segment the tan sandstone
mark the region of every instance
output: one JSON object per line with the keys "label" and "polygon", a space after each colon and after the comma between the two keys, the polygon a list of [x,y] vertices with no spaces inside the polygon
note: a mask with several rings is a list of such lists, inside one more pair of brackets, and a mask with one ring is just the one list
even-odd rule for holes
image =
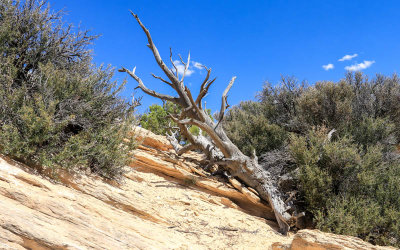
{"label": "tan sandstone", "polygon": [[[292,242],[293,236],[283,236],[276,232],[276,226],[271,209],[259,199],[254,190],[249,189],[236,180],[223,181],[211,176],[201,169],[201,161],[204,156],[193,151],[178,157],[172,152],[172,148],[165,137],[156,135],[138,127],[134,130],[142,143],[135,151],[135,159],[120,182],[107,182],[98,177],[61,172],[57,183],[36,174],[26,166],[0,156],[0,249],[269,249],[275,241],[274,247],[282,246],[286,247],[295,245],[316,244],[310,236],[298,233]],[[337,236],[332,235],[315,242],[340,242],[336,244],[346,245],[347,240],[353,241],[353,237]],[[322,234],[316,231],[309,231],[315,234]],[[336,237],[342,237],[342,241],[338,241]],[[308,248],[312,249],[328,249],[326,248]]]}
{"label": "tan sandstone", "polygon": [[273,244],[271,248],[273,250],[350,250],[369,249],[373,250],[396,249],[391,247],[387,247],[375,246],[358,238],[349,236],[338,235],[329,233],[325,233],[318,230],[301,230],[294,236],[292,241],[290,244],[286,244],[278,242]]}

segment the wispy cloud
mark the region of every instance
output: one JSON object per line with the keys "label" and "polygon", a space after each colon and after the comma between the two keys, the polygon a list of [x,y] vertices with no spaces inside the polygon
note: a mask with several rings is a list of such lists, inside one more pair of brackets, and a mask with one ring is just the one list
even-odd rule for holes
{"label": "wispy cloud", "polygon": [[198,62],[192,61],[193,66],[198,69],[202,70],[203,69],[203,65],[202,64]]}
{"label": "wispy cloud", "polygon": [[[179,76],[180,75],[183,75],[185,68],[185,66],[178,60],[174,60],[176,61],[173,61],[178,71]],[[194,70],[190,68],[193,68],[189,66],[188,70],[186,71],[186,75],[187,77],[191,76],[194,72]],[[173,70],[175,70],[174,68]]]}
{"label": "wispy cloud", "polygon": [[376,62],[374,61],[369,61],[365,60],[364,62],[358,64],[354,64],[350,66],[346,66],[345,69],[349,71],[357,71],[365,69],[369,67]]}
{"label": "wispy cloud", "polygon": [[322,64],[322,68],[327,71],[333,69],[334,69],[334,65],[330,63],[331,64],[323,65]]}
{"label": "wispy cloud", "polygon": [[[190,76],[197,71],[200,71],[204,69],[202,64],[198,62],[192,61],[191,61],[188,69],[186,73],[187,78],[189,76]],[[180,60],[174,60],[173,62],[175,65],[178,71],[179,76],[180,75],[183,75],[185,68],[185,67]],[[172,69],[175,73],[175,68],[173,68]]]}
{"label": "wispy cloud", "polygon": [[350,55],[346,55],[344,56],[340,59],[337,61],[345,61],[350,60],[358,56],[358,54],[354,53],[356,54]]}

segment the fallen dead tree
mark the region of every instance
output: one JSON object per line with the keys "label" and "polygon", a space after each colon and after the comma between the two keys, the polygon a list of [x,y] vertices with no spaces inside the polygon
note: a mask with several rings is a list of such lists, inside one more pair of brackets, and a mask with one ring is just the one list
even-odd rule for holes
{"label": "fallen dead tree", "polygon": [[[219,113],[218,121],[214,122],[209,116],[202,105],[203,99],[208,92],[211,85],[215,82],[215,78],[210,79],[211,69],[203,66],[207,72],[206,76],[200,87],[198,96],[194,98],[190,90],[184,83],[184,79],[189,67],[190,61],[190,52],[186,62],[179,56],[181,62],[185,67],[182,77],[178,74],[178,70],[172,59],[172,52],[170,49],[170,59],[173,69],[170,69],[162,59],[153,41],[149,31],[143,24],[137,15],[131,12],[131,13],[145,33],[148,40],[148,46],[151,50],[158,65],[165,74],[166,80],[162,77],[152,74],[153,77],[168,85],[175,90],[177,96],[173,96],[165,94],[159,93],[146,87],[140,77],[135,74],[136,67],[131,70],[122,67],[119,72],[125,72],[135,79],[140,89],[147,94],[154,97],[177,104],[181,107],[182,111],[178,114],[170,114],[171,119],[177,124],[180,134],[186,138],[189,143],[182,148],[176,138],[174,133],[170,134],[168,137],[177,153],[182,154],[187,151],[196,149],[200,150],[206,154],[210,162],[221,166],[228,171],[230,175],[239,179],[247,185],[255,189],[259,193],[260,197],[269,203],[274,211],[275,216],[282,233],[285,234],[290,230],[289,221],[298,214],[292,205],[284,202],[284,195],[278,189],[269,172],[265,170],[258,164],[258,160],[255,154],[251,157],[244,155],[231,141],[227,136],[222,127],[221,122],[223,121],[225,112],[229,105],[227,101],[228,93],[234,83],[236,76],[232,78],[222,95],[221,106]],[[193,125],[198,127],[209,136],[203,136],[202,133],[195,135],[190,133],[188,127]]]}

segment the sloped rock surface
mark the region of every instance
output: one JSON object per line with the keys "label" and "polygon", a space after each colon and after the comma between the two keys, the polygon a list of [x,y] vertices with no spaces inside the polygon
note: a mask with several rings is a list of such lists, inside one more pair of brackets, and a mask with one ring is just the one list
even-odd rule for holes
{"label": "sloped rock surface", "polygon": [[237,182],[231,181],[243,191],[236,190],[233,185],[206,178],[207,174],[200,169],[197,162],[204,156],[194,153],[189,153],[180,158],[173,154],[164,137],[156,136],[143,130],[139,130],[143,143],[135,152],[136,158],[120,183],[107,182],[95,176],[78,175],[74,176],[68,173],[61,173],[59,183],[55,183],[34,173],[28,168],[5,157],[0,157],[0,249],[221,249],[232,248],[241,249],[269,247],[275,241],[286,242],[290,239],[280,235],[273,229],[274,223],[250,214],[259,214],[266,218],[271,217],[270,208],[261,202],[256,195]]}
{"label": "sloped rock surface", "polygon": [[56,183],[36,174],[31,169],[0,155],[0,249],[269,249],[379,249],[356,238],[322,233],[316,230],[302,230],[298,234],[285,237],[276,232],[276,227],[270,207],[259,199],[256,192],[242,185],[239,181],[232,179],[223,181],[211,176],[202,170],[201,165],[204,155],[190,152],[180,157],[176,156],[165,137],[155,135],[141,128],[136,128],[135,132],[142,144],[135,151],[135,157],[120,182],[108,182],[95,176],[75,175],[65,172],[59,174],[59,182]]}
{"label": "sloped rock surface", "polygon": [[272,250],[357,250],[361,249],[370,250],[383,250],[396,249],[392,247],[387,247],[375,246],[358,238],[349,236],[338,235],[329,233],[325,233],[318,230],[306,230],[301,230],[294,236],[292,241],[290,244],[278,243],[274,243],[271,247]]}

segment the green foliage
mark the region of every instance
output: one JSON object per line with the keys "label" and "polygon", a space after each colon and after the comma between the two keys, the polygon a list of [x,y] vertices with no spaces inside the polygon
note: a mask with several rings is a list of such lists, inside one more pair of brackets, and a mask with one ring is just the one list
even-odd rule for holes
{"label": "green foliage", "polygon": [[73,33],[71,26],[64,27],[60,14],[54,14],[46,7],[46,2],[28,0],[23,2],[17,1],[1,1],[0,6],[0,48],[2,52],[0,58],[0,152],[33,166],[73,169],[88,169],[105,177],[112,178],[120,174],[124,165],[129,161],[129,152],[133,147],[134,141],[131,137],[130,143],[124,143],[124,138],[129,138],[128,133],[134,119],[132,106],[118,96],[123,85],[119,86],[111,80],[113,72],[109,69],[98,68],[91,64],[90,52],[88,46],[94,38],[85,32]]}
{"label": "green foliage", "polygon": [[[394,149],[400,142],[400,81],[396,74],[390,77],[378,75],[373,79],[369,79],[358,72],[354,74],[348,73],[345,78],[338,82],[324,81],[318,82],[311,86],[298,82],[292,77],[282,77],[281,83],[275,86],[267,83],[259,95],[259,102],[243,102],[229,111],[223,125],[230,139],[247,154],[255,147],[259,156],[268,151],[279,149],[283,152],[288,148],[297,165],[296,177],[298,195],[295,203],[312,215],[316,227],[325,231],[356,236],[377,244],[400,246],[400,171],[399,152]],[[328,134],[332,129],[336,130],[328,140]]]}
{"label": "green foliage", "polygon": [[327,140],[327,128],[320,128],[309,132],[308,136],[293,136],[290,150],[299,167],[298,177],[299,181],[299,190],[306,203],[306,209],[315,216],[314,220],[317,228],[325,231],[356,236],[377,244],[388,244],[400,246],[400,217],[395,217],[400,214],[400,202],[398,198],[400,193],[400,160],[385,160],[383,147],[379,145],[368,146],[366,150],[355,143],[347,137],[339,137],[331,141]]}
{"label": "green foliage", "polygon": [[282,76],[280,84],[273,86],[268,82],[265,84],[263,89],[258,96],[261,103],[264,109],[264,116],[266,116],[272,124],[276,124],[288,131],[295,132],[303,131],[305,126],[304,122],[299,119],[299,100],[307,86],[305,82],[300,83],[293,77],[286,77]]}
{"label": "green foliage", "polygon": [[[316,220],[317,224],[316,227],[324,231],[361,237],[366,240],[373,240],[375,232],[373,231],[378,229],[383,219],[380,215],[380,206],[374,200],[367,197],[355,197],[352,196],[348,197],[340,197],[330,198],[327,204],[326,212],[322,212],[322,210],[317,211]],[[384,242],[380,241],[381,245]]]}
{"label": "green foliage", "polygon": [[317,126],[324,125],[337,128],[351,121],[352,107],[352,101],[353,93],[350,85],[341,80],[339,83],[327,82],[318,82],[313,86],[309,87],[299,98],[298,103],[300,112],[299,113],[300,119],[310,126]]}
{"label": "green foliage", "polygon": [[151,131],[156,134],[164,135],[168,132],[167,129],[170,124],[174,124],[171,118],[168,117],[168,114],[176,114],[180,111],[180,107],[173,103],[169,102],[164,102],[163,106],[156,104],[150,106],[148,111],[141,116],[140,123],[142,127]]}
{"label": "green foliage", "polygon": [[223,125],[227,134],[234,144],[240,148],[243,153],[250,155],[254,148],[258,154],[258,152],[264,152],[281,148],[284,144],[288,136],[288,133],[278,125],[270,123],[264,114],[264,107],[260,103],[248,101],[250,102],[243,102],[238,106],[231,109],[226,117],[226,120]]}
{"label": "green foliage", "polygon": [[[252,104],[241,104],[233,108],[227,115],[224,125],[230,138],[238,144],[239,148],[245,151],[254,146],[257,150],[257,154],[262,154],[269,150],[278,148],[282,146],[281,140],[275,141],[271,140],[265,142],[269,146],[261,147],[251,145],[257,142],[246,137],[251,136],[261,136],[262,132],[268,130],[255,125],[248,125],[246,120],[262,121],[266,124],[277,126],[285,131],[300,134],[306,134],[313,126],[325,126],[331,129],[336,129],[340,135],[347,135],[354,138],[359,144],[367,146],[382,143],[388,145],[398,144],[400,140],[400,81],[397,75],[386,77],[379,75],[374,79],[369,80],[360,73],[346,75],[346,78],[336,83],[328,81],[317,82],[314,86],[308,86],[304,83],[299,83],[292,77],[282,77],[280,84],[273,86],[268,82],[259,94],[259,102],[252,102]],[[246,124],[247,127],[240,128],[241,123]]]}
{"label": "green foliage", "polygon": [[362,146],[364,150],[369,146],[372,146],[378,144],[382,144],[386,146],[386,151],[390,150],[392,144],[396,143],[395,133],[396,131],[395,125],[387,118],[377,118],[367,117],[358,122],[353,122],[352,126],[348,126],[343,132],[353,137],[355,142]]}
{"label": "green foliage", "polygon": [[[178,125],[167,115],[171,114],[176,115],[181,112],[181,108],[177,105],[168,101],[163,104],[163,106],[156,104],[151,105],[146,113],[142,114],[140,121],[140,125],[144,128],[149,130],[156,134],[163,135],[167,134],[169,126],[175,127]],[[200,128],[196,126],[190,126],[188,131],[194,135],[199,135],[200,132]],[[212,120],[211,110],[207,108],[207,112]],[[177,138],[184,141],[184,138]],[[205,135],[204,131],[202,135]]]}

